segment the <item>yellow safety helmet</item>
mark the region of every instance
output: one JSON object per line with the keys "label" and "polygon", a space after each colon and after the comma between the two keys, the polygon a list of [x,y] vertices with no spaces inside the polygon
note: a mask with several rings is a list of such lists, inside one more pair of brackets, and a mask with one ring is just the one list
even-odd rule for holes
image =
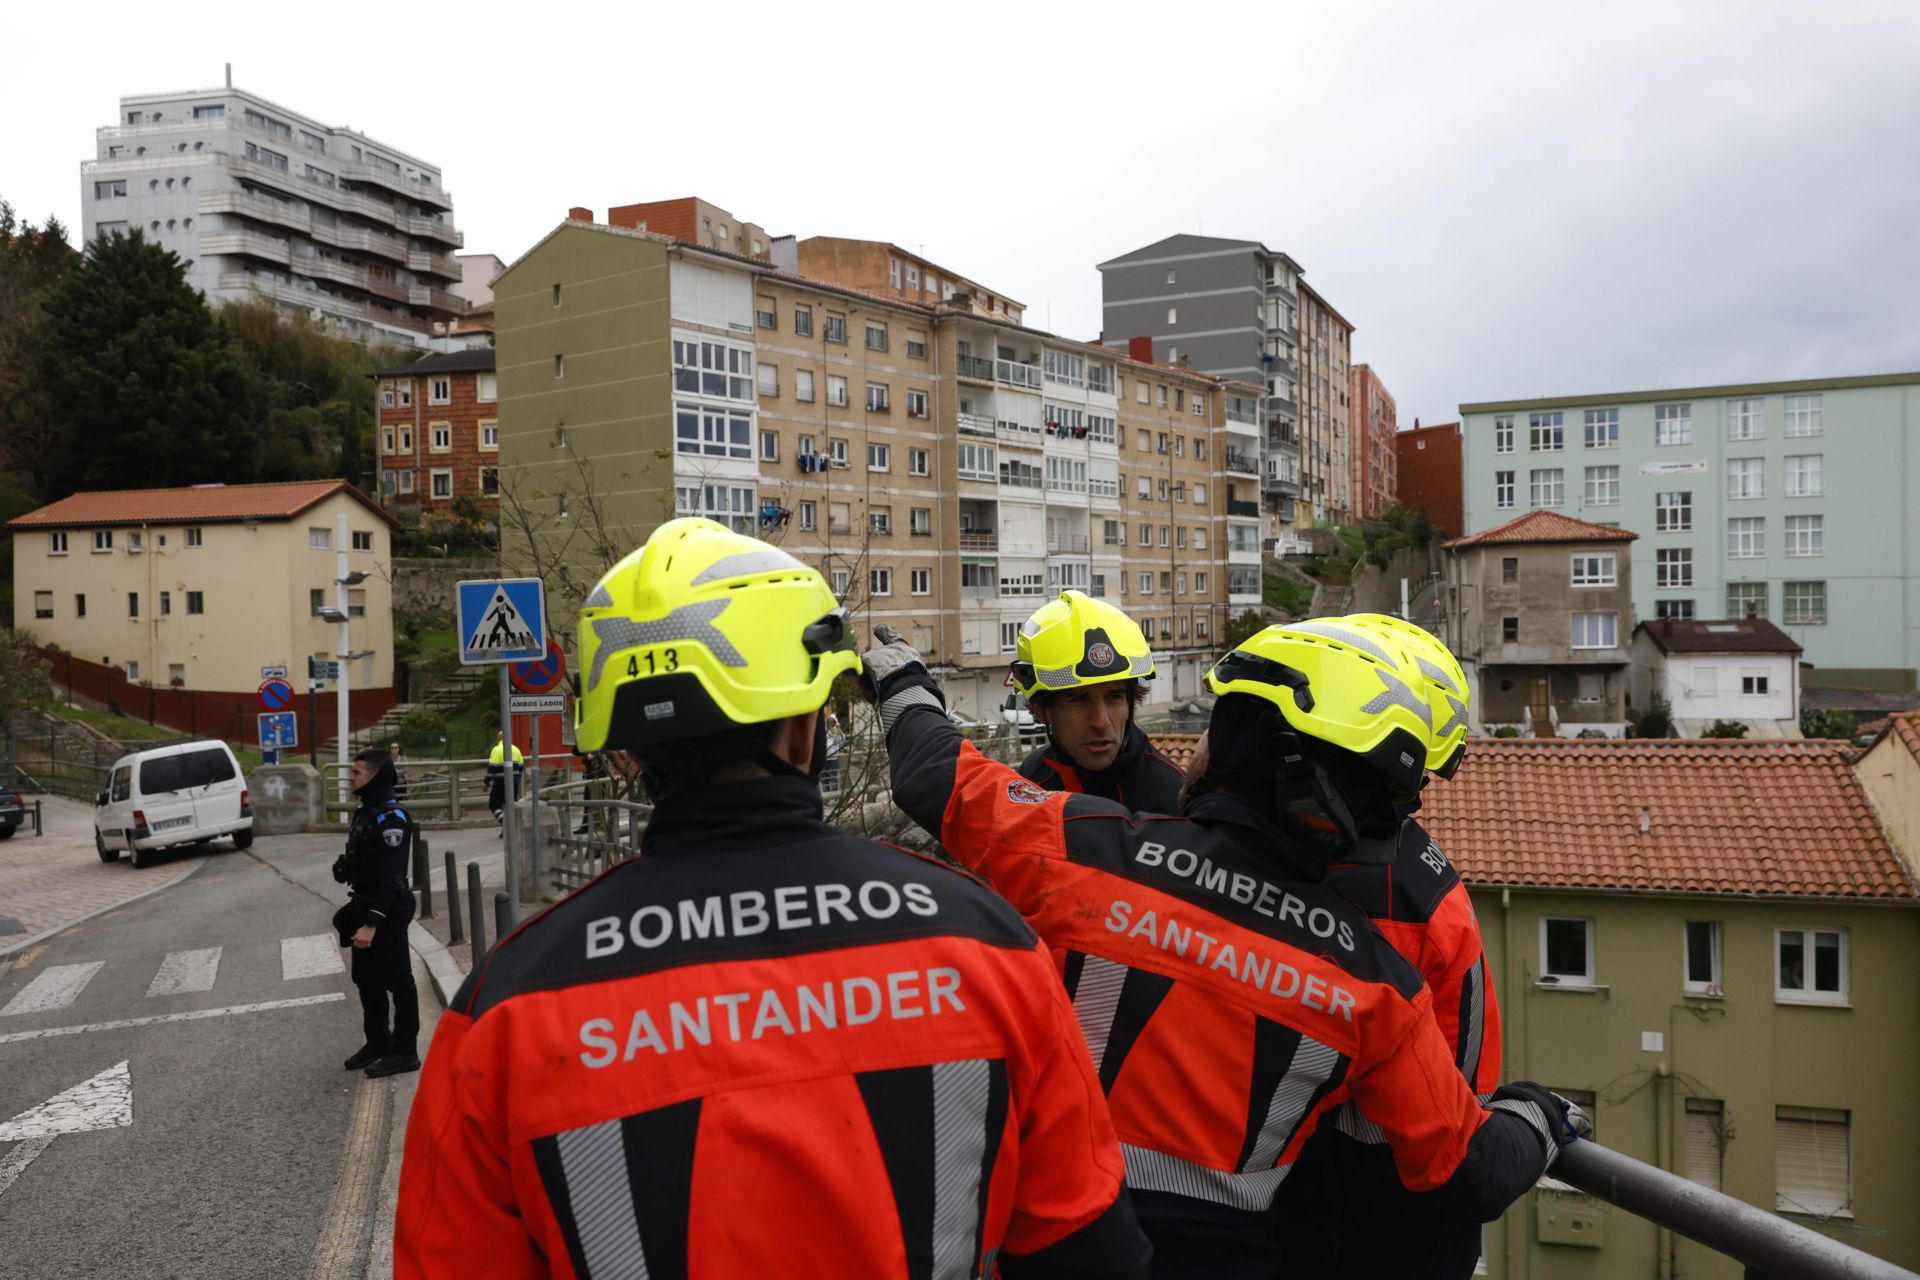
{"label": "yellow safety helmet", "polygon": [[1432,709],[1425,678],[1405,648],[1391,636],[1372,628],[1345,625],[1345,619],[1330,618],[1268,627],[1222,657],[1207,674],[1207,684],[1217,695],[1247,694],[1273,704],[1293,731],[1361,758],[1379,774],[1393,794],[1410,797],[1419,794],[1432,739]]}
{"label": "yellow safety helmet", "polygon": [[1011,667],[1013,681],[1025,697],[1118,681],[1151,679],[1156,672],[1151,647],[1140,627],[1117,607],[1069,589],[1033,613],[1020,627],[1016,643],[1016,658]]}
{"label": "yellow safety helmet", "polygon": [[1343,621],[1385,631],[1398,639],[1427,679],[1433,711],[1433,743],[1428,756],[1428,769],[1443,778],[1451,779],[1463,759],[1469,728],[1470,689],[1464,671],[1443,642],[1416,624],[1388,614],[1364,613],[1347,615]]}
{"label": "yellow safety helmet", "polygon": [[849,620],[819,572],[780,549],[707,519],[691,517],[671,520],[605,574],[584,603],[580,617],[576,738],[580,750],[637,749],[818,711],[838,674],[862,669]]}

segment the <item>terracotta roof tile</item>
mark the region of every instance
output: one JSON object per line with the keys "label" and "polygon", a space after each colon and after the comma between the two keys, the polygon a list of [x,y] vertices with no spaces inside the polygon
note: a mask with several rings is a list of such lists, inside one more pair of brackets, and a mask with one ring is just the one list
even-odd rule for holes
{"label": "terracotta roof tile", "polygon": [[1897,713],[1890,718],[1889,730],[1917,760],[1920,760],[1920,710]]}
{"label": "terracotta roof tile", "polygon": [[77,493],[7,522],[10,529],[195,522],[216,523],[248,520],[288,520],[338,493],[345,493],[390,524],[394,523],[382,509],[342,479]]}
{"label": "terracotta roof tile", "polygon": [[[1850,744],[1826,740],[1475,740],[1457,778],[1428,786],[1420,818],[1470,882],[1622,890],[1907,899],[1920,896],[1891,848],[1850,765]],[[1920,756],[1920,712],[1908,717],[1908,745]]]}
{"label": "terracotta roof tile", "polygon": [[1175,764],[1184,770],[1188,767],[1199,740],[1199,734],[1159,734],[1152,737],[1152,744]]}
{"label": "terracotta roof tile", "polygon": [[1618,541],[1636,540],[1639,535],[1627,530],[1587,522],[1547,510],[1535,510],[1487,530],[1447,542],[1448,548],[1488,544]]}

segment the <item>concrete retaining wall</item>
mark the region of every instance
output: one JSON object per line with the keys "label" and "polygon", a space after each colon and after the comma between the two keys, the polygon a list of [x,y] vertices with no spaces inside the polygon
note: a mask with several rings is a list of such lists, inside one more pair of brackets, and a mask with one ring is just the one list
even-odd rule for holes
{"label": "concrete retaining wall", "polygon": [[293,834],[320,829],[323,780],[320,773],[307,764],[286,764],[259,767],[247,779],[254,816],[254,833],[258,836]]}

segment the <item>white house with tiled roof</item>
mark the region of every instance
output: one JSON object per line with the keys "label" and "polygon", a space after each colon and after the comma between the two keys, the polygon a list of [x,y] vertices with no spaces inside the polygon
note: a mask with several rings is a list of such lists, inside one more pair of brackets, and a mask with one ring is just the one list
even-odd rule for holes
{"label": "white house with tiled roof", "polygon": [[1699,737],[1716,722],[1740,723],[1754,737],[1799,737],[1799,644],[1763,617],[1720,620],[1658,619],[1638,625],[1633,638],[1632,699],[1637,707],[1649,706],[1655,693],[1667,700],[1680,737]]}

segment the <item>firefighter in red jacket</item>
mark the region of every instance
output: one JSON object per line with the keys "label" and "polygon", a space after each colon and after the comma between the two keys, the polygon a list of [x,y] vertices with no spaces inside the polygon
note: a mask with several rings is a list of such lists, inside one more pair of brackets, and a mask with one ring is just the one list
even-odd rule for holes
{"label": "firefighter in red jacket", "polygon": [[1020,628],[1010,675],[1036,718],[1047,727],[1049,743],[1029,754],[1018,769],[1023,776],[1047,789],[1081,792],[1113,800],[1136,812],[1175,813],[1185,772],[1155,748],[1135,721],[1134,713],[1155,670],[1151,648],[1140,627],[1117,608],[1070,589],[1035,612]]}
{"label": "firefighter in red jacket", "polygon": [[639,853],[504,938],[473,971],[440,1021],[409,1120],[395,1237],[396,1276],[733,1277],[773,1275],[1087,1277],[1144,1277],[1149,1250],[1121,1188],[1124,1168],[1101,1091],[1045,948],[1013,909],[970,876],[941,862],[842,834],[821,819],[822,710],[835,677],[861,668],[845,617],[818,572],[779,550],[701,518],[670,521],[600,580],[581,613],[578,739],[583,749],[635,752],[657,802]]}
{"label": "firefighter in red jacket", "polygon": [[[1278,1229],[1301,1276],[1462,1278],[1471,1274],[1479,1259],[1481,1224],[1473,1215],[1456,1212],[1441,1195],[1410,1192],[1401,1184],[1384,1133],[1349,1101],[1315,1134],[1281,1193]],[[1478,925],[1465,885],[1431,836],[1409,816],[1390,862],[1336,862],[1326,881],[1366,913],[1391,944],[1421,972],[1433,997],[1431,1012],[1468,1087],[1485,1099],[1499,1086],[1500,1019]],[[1431,774],[1449,780],[1459,768],[1466,751],[1468,693],[1465,675],[1445,645],[1416,625],[1387,615],[1361,614],[1294,624],[1295,629],[1362,646],[1376,630],[1396,639],[1424,676],[1435,726],[1426,764]],[[1383,1216],[1397,1224],[1391,1232],[1376,1229]]]}
{"label": "firefighter in red jacket", "polygon": [[1390,638],[1361,646],[1275,626],[1226,655],[1207,676],[1219,700],[1194,764],[1183,818],[1134,814],[1094,797],[1046,792],[979,754],[946,720],[938,687],[913,649],[895,640],[865,658],[888,734],[895,802],[1008,897],[1053,949],[1114,1114],[1136,1213],[1154,1245],[1156,1276],[1272,1278],[1290,1265],[1287,1246],[1272,1229],[1273,1199],[1319,1119],[1352,1097],[1386,1137],[1402,1182],[1489,1221],[1534,1183],[1576,1131],[1565,1102],[1531,1081],[1506,1085],[1485,1106],[1464,1081],[1436,1024],[1423,980],[1352,903],[1321,881],[1332,861],[1390,861],[1400,832],[1390,808],[1417,796],[1432,739],[1431,707],[1416,663]]}

